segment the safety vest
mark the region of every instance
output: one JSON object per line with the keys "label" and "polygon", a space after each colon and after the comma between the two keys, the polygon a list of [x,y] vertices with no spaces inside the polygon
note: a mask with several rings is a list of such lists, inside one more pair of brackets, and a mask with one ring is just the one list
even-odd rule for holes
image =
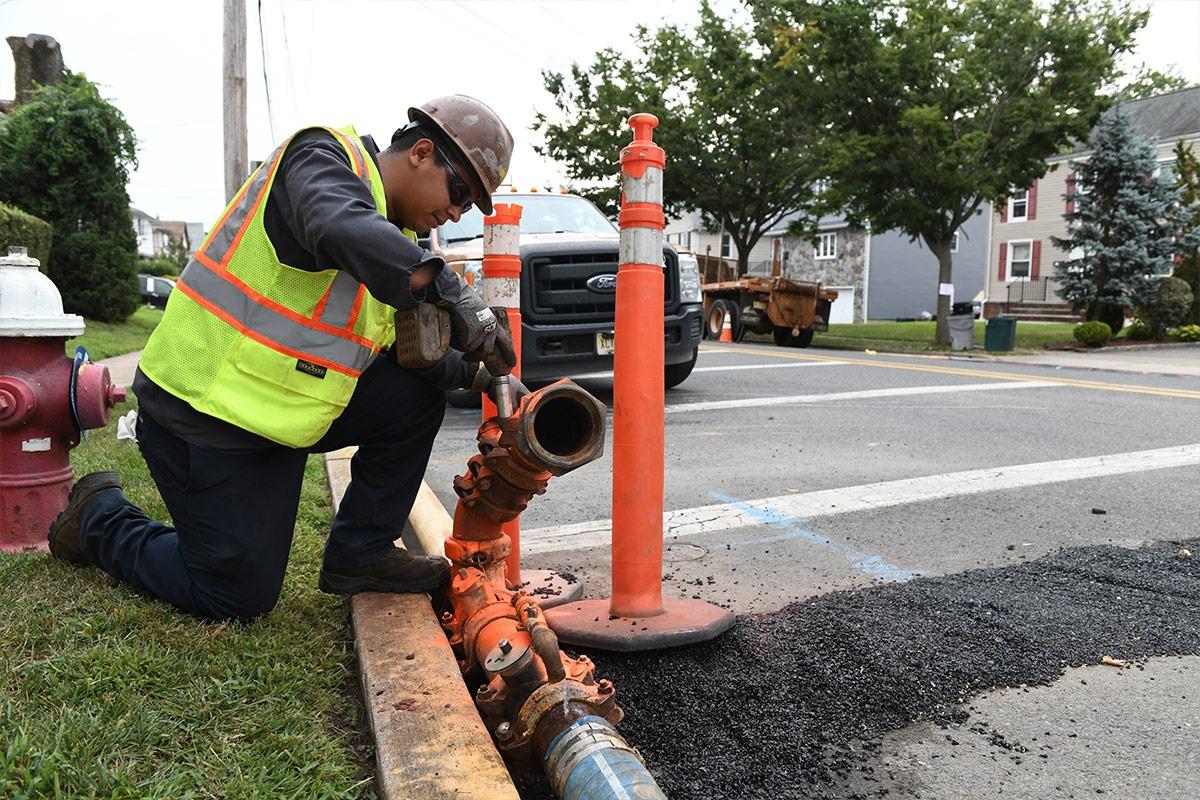
{"label": "safety vest", "polygon": [[[374,298],[361,283],[345,271],[331,269],[314,272],[281,264],[263,224],[266,201],[292,136],[251,174],[188,264],[170,297],[163,317],[144,349],[139,367],[154,383],[190,404],[193,408],[284,445],[301,449],[317,442],[350,401],[358,378],[377,353],[394,341],[394,308]],[[340,129],[322,128],[332,134],[345,150],[356,173],[369,186],[378,212],[386,216],[385,191],[379,172],[352,126]]]}

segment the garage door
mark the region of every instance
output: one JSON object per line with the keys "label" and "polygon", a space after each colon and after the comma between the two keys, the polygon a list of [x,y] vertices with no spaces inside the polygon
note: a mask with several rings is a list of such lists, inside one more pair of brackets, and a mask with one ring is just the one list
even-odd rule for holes
{"label": "garage door", "polygon": [[838,292],[838,297],[832,304],[830,312],[830,323],[854,323],[855,287],[831,286],[827,288]]}

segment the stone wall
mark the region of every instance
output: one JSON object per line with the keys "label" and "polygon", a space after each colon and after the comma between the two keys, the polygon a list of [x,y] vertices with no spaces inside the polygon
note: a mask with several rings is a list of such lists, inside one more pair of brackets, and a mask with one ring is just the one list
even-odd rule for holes
{"label": "stone wall", "polygon": [[837,232],[836,258],[816,260],[812,241],[786,235],[782,240],[783,275],[797,280],[821,282],[823,286],[853,286],[855,291],[854,322],[865,321],[865,310],[863,306],[865,294],[863,277],[867,236],[864,230],[852,227],[844,227],[833,230],[827,230],[822,233]]}

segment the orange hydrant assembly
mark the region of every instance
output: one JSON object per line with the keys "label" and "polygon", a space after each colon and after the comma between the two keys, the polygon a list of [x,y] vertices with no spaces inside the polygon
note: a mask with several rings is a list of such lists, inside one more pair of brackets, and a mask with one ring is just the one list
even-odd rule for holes
{"label": "orange hydrant assembly", "polygon": [[559,797],[574,800],[609,798],[665,798],[639,757],[614,728],[624,714],[616,704],[614,687],[606,680],[596,680],[594,664],[584,655],[574,659],[560,652],[557,638],[533,597],[506,579],[505,564],[512,545],[502,526],[522,512],[534,494],[544,494],[548,480],[589,463],[602,455],[605,436],[605,406],[570,380],[562,380],[523,398],[512,416],[498,416],[483,423],[478,434],[479,453],[468,461],[468,471],[453,481],[458,496],[452,536],[445,541],[445,554],[453,562],[454,576],[447,594],[452,610],[442,614],[441,621],[469,684],[475,686],[476,704],[501,753],[515,766],[534,767],[540,762]]}

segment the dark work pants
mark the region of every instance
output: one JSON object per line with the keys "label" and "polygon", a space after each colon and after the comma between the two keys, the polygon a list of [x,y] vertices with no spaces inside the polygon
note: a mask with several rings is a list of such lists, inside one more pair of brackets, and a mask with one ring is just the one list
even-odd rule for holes
{"label": "dark work pants", "polygon": [[235,454],[208,450],[177,438],[148,415],[140,412],[137,430],[139,447],[176,527],[150,519],[117,489],[98,493],[81,514],[81,540],[85,553],[104,571],[196,615],[209,618],[249,620],[271,611],[278,600],[289,554],[307,455],[358,444],[359,449],[351,461],[351,481],[336,515],[325,550],[324,564],[331,567],[366,564],[385,555],[400,535],[419,488],[445,410],[445,393],[381,355],[361,376],[349,405],[320,441],[307,450],[278,446],[265,451]]}

